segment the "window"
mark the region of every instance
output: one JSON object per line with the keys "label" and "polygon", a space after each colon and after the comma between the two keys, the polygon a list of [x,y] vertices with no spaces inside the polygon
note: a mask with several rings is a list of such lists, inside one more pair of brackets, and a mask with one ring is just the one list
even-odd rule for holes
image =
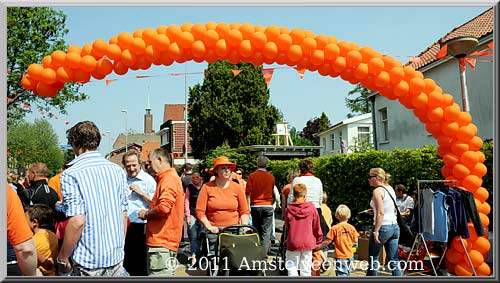
{"label": "window", "polygon": [[324,148],[326,149],[327,148],[326,143],[326,138],[322,138],[322,143]]}
{"label": "window", "polygon": [[368,144],[370,141],[370,131],[369,127],[359,127],[357,128],[358,132],[358,141],[363,144]]}
{"label": "window", "polygon": [[387,108],[383,108],[379,110],[380,119],[381,131],[380,141],[387,141],[389,140],[388,133],[388,123]]}
{"label": "window", "polygon": [[334,150],[335,148],[335,144],[334,140],[335,136],[334,134],[331,134],[330,138],[331,136],[331,150]]}

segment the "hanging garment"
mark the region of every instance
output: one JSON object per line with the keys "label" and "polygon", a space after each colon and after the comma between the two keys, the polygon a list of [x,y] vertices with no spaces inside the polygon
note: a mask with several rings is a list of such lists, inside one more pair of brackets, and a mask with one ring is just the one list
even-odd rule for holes
{"label": "hanging garment", "polygon": [[453,188],[449,188],[446,200],[446,204],[448,205],[448,217],[450,222],[448,240],[452,239],[458,235],[465,239],[470,238],[470,234],[468,228],[467,222],[467,217],[463,202],[462,195],[457,189]]}
{"label": "hanging garment", "polygon": [[462,189],[458,189],[462,195],[462,198],[467,217],[467,221],[472,221],[475,230],[477,235],[480,236],[485,236],[485,232],[481,222],[480,216],[475,203],[473,194],[470,192]]}
{"label": "hanging garment", "polygon": [[434,226],[433,233],[423,232],[424,239],[429,241],[442,242],[447,242],[448,236],[448,207],[446,203],[446,194],[438,190],[433,193],[433,214],[434,220],[433,218]]}
{"label": "hanging garment", "polygon": [[420,198],[422,203],[421,210],[421,220],[422,230],[420,230],[424,233],[434,234],[434,210],[433,206],[434,198],[434,192],[430,189],[424,189],[421,193],[421,198]]}

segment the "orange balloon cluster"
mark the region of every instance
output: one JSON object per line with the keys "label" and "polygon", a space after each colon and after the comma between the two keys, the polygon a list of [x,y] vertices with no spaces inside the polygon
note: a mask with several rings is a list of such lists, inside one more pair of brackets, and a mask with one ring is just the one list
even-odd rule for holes
{"label": "orange balloon cluster", "polygon": [[315,35],[312,31],[296,28],[292,29],[271,25],[266,27],[247,23],[222,23],[208,22],[191,24],[160,26],[156,29],[152,28],[139,29],[132,33],[122,32],[108,40],[98,39],[81,47],[71,45],[66,52],[58,50],[42,59],[42,64],[31,64],[21,81],[23,87],[41,96],[52,97],[68,82],[88,82],[91,77],[100,80],[113,72],[119,75],[125,75],[129,70],[148,69],[152,64],[169,66],[175,62],[182,63],[190,60],[212,63],[218,60],[227,60],[232,63],[245,62],[257,65],[277,63],[317,72],[324,76],[339,77],[353,84],[360,84],[369,89],[376,91],[391,100],[397,100],[414,114],[425,126],[427,131],[435,137],[438,143],[438,153],[443,159],[442,176],[448,180],[456,180],[456,185],[473,193],[475,198],[482,204],[478,207],[483,225],[487,224],[490,207],[484,204],[489,192],[482,186],[482,178],[487,171],[484,161],[484,155],[480,151],[483,141],[477,135],[477,127],[473,124],[471,114],[461,111],[459,104],[455,103],[452,95],[445,93],[432,79],[424,78],[423,74],[410,66],[404,66],[391,56],[383,55],[368,46],[361,47],[352,42],[340,41],[335,36]]}

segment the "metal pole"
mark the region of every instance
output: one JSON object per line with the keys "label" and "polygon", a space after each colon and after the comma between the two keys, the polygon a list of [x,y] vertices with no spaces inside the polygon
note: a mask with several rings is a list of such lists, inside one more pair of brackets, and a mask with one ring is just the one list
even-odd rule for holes
{"label": "metal pole", "polygon": [[466,74],[465,76],[466,70],[466,66],[465,57],[457,57],[459,63],[460,79],[461,85],[462,103],[462,107],[464,112],[470,112],[468,100],[468,96],[466,82]]}
{"label": "metal pole", "polygon": [[187,61],[185,64],[185,77],[184,75],[185,81],[184,79],[185,85],[185,97],[184,116],[185,123],[184,128],[184,146],[185,150],[184,155],[184,164],[188,163],[187,162],[188,156],[188,137],[187,132],[188,134],[187,127],[187,113],[188,109],[187,98],[188,94],[187,83]]}
{"label": "metal pole", "polygon": [[125,152],[129,151],[128,150],[128,141],[127,120],[127,110],[122,110],[122,111],[125,115],[125,133],[124,131],[125,139]]}

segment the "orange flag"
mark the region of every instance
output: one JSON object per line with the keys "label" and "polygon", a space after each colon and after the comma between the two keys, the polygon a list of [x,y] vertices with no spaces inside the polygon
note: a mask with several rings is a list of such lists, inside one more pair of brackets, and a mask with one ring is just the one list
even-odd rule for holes
{"label": "orange flag", "polygon": [[116,79],[112,79],[110,80],[105,80],[106,86],[107,86],[112,82],[116,81]]}
{"label": "orange flag", "polygon": [[304,74],[306,69],[299,69],[295,68],[299,74],[299,78],[302,80],[304,78]]}
{"label": "orange flag", "polygon": [[440,59],[446,57],[447,53],[447,45],[446,45],[442,47],[436,55],[436,59]]}
{"label": "orange flag", "polygon": [[243,70],[235,70],[231,69],[231,73],[232,72],[234,76],[236,76]]}
{"label": "orange flag", "polygon": [[489,43],[488,46],[489,48],[493,50],[494,49],[493,45],[494,47],[493,41]]}
{"label": "orange flag", "polygon": [[266,69],[262,69],[262,72],[265,79],[267,85],[269,86],[270,83],[273,75],[274,69],[275,68],[264,68]]}

